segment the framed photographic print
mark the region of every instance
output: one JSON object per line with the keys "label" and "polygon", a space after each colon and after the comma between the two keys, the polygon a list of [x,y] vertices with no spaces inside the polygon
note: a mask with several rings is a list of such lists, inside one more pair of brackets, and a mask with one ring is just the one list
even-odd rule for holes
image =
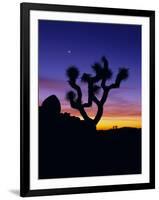
{"label": "framed photographic print", "polygon": [[154,11],[88,7],[25,3],[21,3],[21,10],[21,190],[21,196],[28,196],[99,192],[127,190],[150,189],[155,187],[155,15]]}

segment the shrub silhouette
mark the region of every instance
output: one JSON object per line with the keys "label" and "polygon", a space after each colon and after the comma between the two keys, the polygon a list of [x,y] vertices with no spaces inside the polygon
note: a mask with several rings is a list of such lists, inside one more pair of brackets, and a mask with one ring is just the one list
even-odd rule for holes
{"label": "shrub silhouette", "polygon": [[[113,83],[109,85],[106,84],[107,81],[112,78],[112,72],[109,66],[108,60],[103,56],[101,59],[101,63],[95,63],[92,67],[93,70],[95,74],[94,76],[90,74],[86,73],[83,73],[80,80],[88,85],[88,102],[83,104],[82,99],[82,91],[80,87],[77,83],[77,79],[78,79],[80,74],[78,69],[76,66],[72,66],[67,69],[66,74],[68,78],[68,82],[70,86],[74,89],[74,91],[70,91],[66,94],[66,98],[70,103],[71,107],[78,110],[85,121],[92,124],[92,125],[96,126],[97,124],[100,120],[103,114],[103,107],[107,99],[110,90],[114,89],[119,88],[122,81],[127,79],[128,77],[128,69],[123,67],[124,68],[119,68],[119,70],[114,83]],[[97,112],[93,120],[88,115],[85,110],[85,108],[90,107],[91,107],[93,102],[97,105]],[[100,90],[102,90],[102,95],[101,99],[97,99],[97,95]]]}

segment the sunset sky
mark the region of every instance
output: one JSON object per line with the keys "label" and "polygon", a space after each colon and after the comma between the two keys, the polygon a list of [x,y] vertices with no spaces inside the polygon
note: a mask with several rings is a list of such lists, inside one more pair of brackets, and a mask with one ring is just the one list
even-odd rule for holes
{"label": "sunset sky", "polygon": [[[100,23],[67,22],[52,21],[45,20],[39,20],[39,106],[45,98],[53,94],[57,96],[61,102],[62,112],[67,112],[79,117],[81,117],[78,111],[71,108],[69,102],[65,100],[66,92],[71,89],[67,82],[66,69],[71,65],[75,65],[79,68],[81,76],[84,72],[89,73],[93,73],[91,66],[95,62],[101,61],[100,60],[103,55],[108,59],[110,67],[113,71],[113,75],[112,79],[109,83],[113,82],[120,67],[125,67],[129,68],[129,77],[126,81],[122,82],[120,88],[110,91],[107,101],[104,108],[104,114],[97,127],[99,129],[109,129],[114,126],[123,127],[141,127],[141,26],[137,25],[106,24]],[[83,91],[83,101],[87,101],[87,85],[83,84],[79,81]],[[89,116],[93,117],[96,112],[96,105],[88,109]]]}

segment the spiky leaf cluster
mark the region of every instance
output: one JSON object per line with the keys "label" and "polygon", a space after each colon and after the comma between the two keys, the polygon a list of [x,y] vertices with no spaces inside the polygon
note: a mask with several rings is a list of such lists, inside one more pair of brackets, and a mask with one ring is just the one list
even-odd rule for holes
{"label": "spiky leaf cluster", "polygon": [[116,79],[116,84],[120,84],[120,82],[127,79],[129,75],[128,70],[127,68],[120,68]]}
{"label": "spiky leaf cluster", "polygon": [[74,81],[79,77],[79,71],[77,67],[73,66],[72,66],[68,68],[66,72],[66,74],[69,79],[69,80]]}
{"label": "spiky leaf cluster", "polygon": [[75,92],[71,91],[69,91],[68,93],[67,91],[66,98],[68,100],[73,100],[77,97],[76,96]]}
{"label": "spiky leaf cluster", "polygon": [[82,78],[81,76],[81,81],[84,82],[89,82],[91,78],[91,75],[86,73],[83,73]]}
{"label": "spiky leaf cluster", "polygon": [[99,77],[99,79],[101,79],[103,75],[103,69],[100,63],[94,63],[96,64],[92,65],[92,68],[94,72],[95,72],[97,77]]}

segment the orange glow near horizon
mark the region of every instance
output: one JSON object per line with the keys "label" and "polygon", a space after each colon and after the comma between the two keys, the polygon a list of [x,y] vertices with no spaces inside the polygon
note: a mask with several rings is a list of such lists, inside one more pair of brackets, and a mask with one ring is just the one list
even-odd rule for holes
{"label": "orange glow near horizon", "polygon": [[[118,128],[127,127],[136,128],[140,128],[142,127],[141,116],[124,116],[120,115],[122,116],[103,116],[99,122],[98,122],[97,126],[97,130],[108,130],[113,128],[113,126],[117,126]],[[82,120],[83,120],[82,116],[77,114],[76,112],[76,116],[80,118]],[[93,118],[93,116],[89,116],[92,118]]]}
{"label": "orange glow near horizon", "polygon": [[[97,130],[106,130],[111,129],[114,127],[112,126],[117,126],[119,128],[125,127],[140,128],[142,127],[142,123],[141,114],[140,110],[135,106],[131,106],[132,110],[126,106],[124,107],[119,107],[115,106],[113,107],[109,106],[104,108],[107,109],[103,114],[102,118],[100,120],[97,125]],[[76,110],[69,108],[64,108],[63,107],[62,112],[66,112],[72,114],[70,115],[78,117],[82,120],[83,120],[83,118],[80,114],[78,110]],[[93,119],[95,114],[96,114],[96,108],[92,107],[94,108],[89,108],[86,110],[88,115]]]}
{"label": "orange glow near horizon", "polygon": [[119,128],[126,127],[141,128],[141,117],[139,116],[127,117],[123,117],[117,116],[119,117],[102,117],[102,118],[97,125],[97,130],[104,130],[111,129],[114,127],[112,126],[117,126]]}

